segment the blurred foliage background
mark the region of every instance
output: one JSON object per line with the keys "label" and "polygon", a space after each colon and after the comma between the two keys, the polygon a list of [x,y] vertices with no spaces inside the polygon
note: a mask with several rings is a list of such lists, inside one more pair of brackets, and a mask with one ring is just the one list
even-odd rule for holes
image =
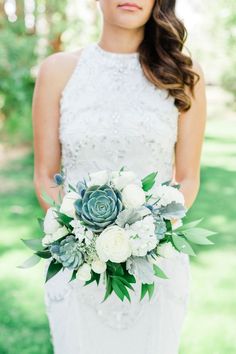
{"label": "blurred foliage background", "polygon": [[[0,220],[0,350],[0,354],[43,354],[52,353],[49,330],[43,302],[43,265],[31,270],[23,271],[15,267],[29,255],[19,238],[29,238],[40,234],[36,219],[43,214],[35,196],[32,182],[33,172],[33,160],[31,114],[31,104],[34,84],[39,64],[44,57],[54,52],[63,50],[70,51],[82,46],[91,41],[98,41],[102,23],[100,10],[95,0],[68,0],[63,1],[49,0],[0,0],[0,194],[1,207]],[[191,259],[192,281],[189,311],[182,337],[180,354],[236,354],[235,330],[236,326],[236,287],[235,280],[236,256],[236,220],[235,216],[236,182],[235,174],[236,158],[236,2],[232,0],[224,1],[178,0],[178,14],[188,27],[189,35],[186,46],[203,68],[207,84],[208,116],[205,141],[203,148],[201,176],[201,189],[188,218],[193,219],[204,216],[203,226],[219,231],[218,235],[211,238],[216,244],[203,251],[199,249],[199,257]]]}

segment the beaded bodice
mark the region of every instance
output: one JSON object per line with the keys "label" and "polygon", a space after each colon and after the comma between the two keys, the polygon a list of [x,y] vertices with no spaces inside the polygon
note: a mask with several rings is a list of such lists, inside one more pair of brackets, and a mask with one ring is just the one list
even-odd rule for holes
{"label": "beaded bodice", "polygon": [[62,164],[68,179],[73,185],[79,178],[87,176],[87,172],[93,172],[100,169],[116,170],[123,166],[135,171],[141,177],[150,172],[159,170],[159,180],[165,180],[171,177],[173,157],[173,150],[177,135],[177,127],[178,111],[171,96],[167,99],[167,91],[156,88],[144,75],[139,59],[139,53],[117,53],[105,50],[97,43],[93,42],[83,48],[80,57],[74,70],[61,95],[60,106],[60,123],[59,132],[62,149]]}

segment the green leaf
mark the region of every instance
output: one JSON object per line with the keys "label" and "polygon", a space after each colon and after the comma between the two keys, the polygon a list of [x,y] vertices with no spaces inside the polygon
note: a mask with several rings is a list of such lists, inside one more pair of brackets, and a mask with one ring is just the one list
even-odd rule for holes
{"label": "green leaf", "polygon": [[110,275],[107,275],[106,280],[106,292],[104,298],[102,302],[103,302],[109,297],[113,290],[111,280],[112,279],[108,276]]}
{"label": "green leaf", "polygon": [[194,256],[196,255],[194,251],[186,239],[183,237],[174,233],[172,235],[172,240],[174,245],[177,249],[177,250],[186,254]]}
{"label": "green leaf", "polygon": [[34,238],[36,239],[30,239],[26,240],[22,239],[22,241],[26,246],[32,250],[36,251],[40,251],[43,250],[42,241],[41,237],[40,239]]}
{"label": "green leaf", "polygon": [[123,301],[125,296],[123,292],[120,288],[116,280],[114,279],[112,279],[112,287],[116,294],[121,300],[122,301]]}
{"label": "green leaf", "polygon": [[135,276],[130,274],[127,272],[125,272],[124,276],[125,278],[128,282],[133,284],[137,282],[136,281]]}
{"label": "green leaf", "polygon": [[[125,297],[129,300],[127,301],[131,301],[129,292],[128,291],[126,287],[122,282],[122,281],[117,278],[119,277],[115,277],[113,278],[112,279],[112,286],[117,295],[119,296],[122,301],[123,301],[124,297]],[[123,294],[122,297],[117,294],[120,294],[121,296],[121,292]],[[120,293],[118,290],[119,287]]]}
{"label": "green leaf", "polygon": [[208,237],[216,234],[217,233],[210,230],[203,228],[191,228],[193,229],[188,230],[190,229],[184,231],[184,234],[199,235],[203,237]]}
{"label": "green leaf", "polygon": [[69,282],[70,282],[76,279],[77,270],[73,270],[71,278]]}
{"label": "green leaf", "polygon": [[157,175],[157,172],[153,172],[151,173],[142,179],[142,189],[145,191],[147,191],[151,189],[155,183],[155,179]]}
{"label": "green leaf", "polygon": [[62,192],[63,191],[59,190],[58,195],[58,199],[60,206],[62,204],[63,198]]}
{"label": "green leaf", "polygon": [[55,206],[56,203],[55,202],[50,196],[49,197],[45,191],[44,189],[41,194],[42,199],[48,204],[51,206]]}
{"label": "green leaf", "polygon": [[24,263],[17,267],[20,268],[25,269],[30,268],[34,266],[40,262],[41,258],[39,257],[35,254],[32,255],[32,256],[25,261],[24,262]]}
{"label": "green leaf", "polygon": [[96,281],[97,285],[99,284],[100,278],[100,274],[98,274],[92,271],[91,279],[85,282],[85,285],[87,285],[95,281]]}
{"label": "green leaf", "polygon": [[41,251],[37,251],[35,254],[44,259],[48,259],[52,257],[51,253],[49,251],[45,250]]}
{"label": "green leaf", "polygon": [[37,218],[39,225],[40,228],[43,232],[44,230],[44,219],[42,218]]}
{"label": "green leaf", "polygon": [[111,276],[111,278],[118,279],[120,281],[126,286],[132,290],[134,290],[134,289],[131,285],[124,277],[118,276]]}
{"label": "green leaf", "polygon": [[141,294],[140,301],[143,299],[148,291],[148,284],[146,284],[142,283],[141,290]]}
{"label": "green leaf", "polygon": [[208,245],[215,244],[206,237],[213,235],[215,233],[205,229],[195,228],[196,229],[191,229],[183,231],[184,234],[187,239],[193,243],[199,244],[202,245]]}
{"label": "green leaf", "polygon": [[151,299],[154,293],[155,285],[153,282],[152,284],[148,284],[148,288],[149,300]]}
{"label": "green leaf", "polygon": [[119,287],[123,293],[126,298],[127,298],[130,303],[131,301],[130,295],[126,287],[121,281],[117,280],[117,283]]}
{"label": "green leaf", "polygon": [[153,264],[154,275],[160,278],[167,279],[168,279],[168,277],[160,267],[159,267],[155,264]]}
{"label": "green leaf", "polygon": [[163,185],[169,186],[172,181],[172,179],[168,180],[164,182],[160,184]]}
{"label": "green leaf", "polygon": [[57,221],[63,225],[72,226],[69,223],[74,219],[70,217],[65,214],[62,213],[57,210],[55,210],[56,215],[57,213],[57,218],[55,219],[59,220]]}
{"label": "green leaf", "polygon": [[107,266],[109,270],[110,272],[111,270],[112,275],[117,275],[122,276],[124,275],[124,271],[121,264],[117,263],[114,263],[110,261],[108,261]]}
{"label": "green leaf", "polygon": [[78,192],[75,187],[74,187],[70,184],[68,184],[69,189],[77,193],[78,193]]}
{"label": "green leaf", "polygon": [[193,228],[199,224],[203,219],[203,218],[196,220],[182,225],[182,226],[177,229],[180,230],[182,230],[180,231],[185,230],[191,228]]}
{"label": "green leaf", "polygon": [[59,272],[63,267],[64,266],[60,263],[56,263],[53,261],[55,260],[51,261],[50,265],[49,265],[47,273],[46,279],[45,283],[46,282],[49,280]]}

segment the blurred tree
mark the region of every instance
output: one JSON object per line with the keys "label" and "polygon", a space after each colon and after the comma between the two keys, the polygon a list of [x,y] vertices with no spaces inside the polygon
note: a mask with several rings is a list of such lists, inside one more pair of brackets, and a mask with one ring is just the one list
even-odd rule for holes
{"label": "blurred tree", "polygon": [[[227,59],[225,63],[225,69],[223,74],[221,78],[221,81],[224,87],[229,91],[233,93],[235,104],[236,102],[236,4],[235,0],[228,0],[227,5],[221,2],[225,7],[223,12],[222,21],[222,27],[224,31],[225,37],[225,45],[226,55]],[[224,51],[224,46],[223,49]]]}
{"label": "blurred tree", "polygon": [[68,0],[64,1],[50,0],[0,0],[0,87],[0,135],[5,140],[11,137],[11,141],[22,142],[32,140],[31,117],[31,106],[34,83],[38,65],[44,57],[54,52],[63,50],[74,49],[82,43],[86,42],[95,37],[98,24],[96,10],[93,0],[89,0],[86,3],[79,0]]}

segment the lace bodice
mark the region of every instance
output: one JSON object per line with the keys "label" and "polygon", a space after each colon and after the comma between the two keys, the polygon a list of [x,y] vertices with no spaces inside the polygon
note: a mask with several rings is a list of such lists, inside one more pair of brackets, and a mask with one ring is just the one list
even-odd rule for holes
{"label": "lace bodice", "polygon": [[[158,171],[158,182],[169,180],[172,176],[172,168],[174,160],[174,147],[177,137],[178,111],[174,104],[173,97],[167,97],[167,91],[159,89],[147,80],[140,65],[138,53],[116,53],[104,50],[98,43],[91,43],[84,47],[74,70],[61,95],[59,135],[62,149],[62,165],[66,178],[66,184],[76,185],[77,180],[86,177],[88,173],[103,169],[116,170],[124,166],[133,171],[141,177],[153,171]],[[134,285],[136,292],[132,294],[132,303],[122,302],[113,294],[107,301],[101,304],[104,293],[104,283],[100,283],[98,287],[94,283],[84,287],[82,282],[78,281],[69,282],[71,275],[68,270],[59,273],[46,284],[45,296],[55,354],[94,354],[122,353],[149,354],[177,354],[180,332],[187,305],[189,276],[189,260],[187,254],[176,254],[175,259],[163,259],[162,268],[170,279],[157,279],[154,297],[150,303],[146,298],[140,303],[140,283]]]}
{"label": "lace bodice", "polygon": [[158,89],[146,79],[139,61],[139,53],[116,53],[104,50],[98,43],[89,43],[83,50],[72,75],[66,85],[62,93],[60,103],[61,114],[60,125],[60,138],[62,146],[62,162],[69,181],[73,183],[80,177],[84,177],[89,172],[101,169],[116,170],[123,166],[135,171],[141,176],[150,172],[158,170],[160,180],[168,179],[171,175],[173,158],[173,149],[177,135],[177,127],[178,111],[173,102],[173,97],[167,98],[167,91]]}

